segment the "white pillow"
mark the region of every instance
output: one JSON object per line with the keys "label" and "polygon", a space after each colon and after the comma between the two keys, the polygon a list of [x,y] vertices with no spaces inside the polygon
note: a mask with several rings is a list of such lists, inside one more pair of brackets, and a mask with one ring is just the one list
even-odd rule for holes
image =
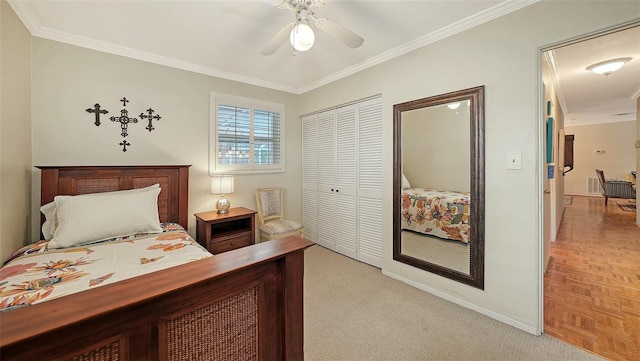
{"label": "white pillow", "polygon": [[408,180],[404,174],[403,172],[402,177],[402,188],[405,189],[411,188],[411,186]]}
{"label": "white pillow", "polygon": [[[57,227],[56,210],[56,205],[55,201],[46,204],[41,207],[40,210],[45,216],[45,221],[42,225],[42,233],[45,240],[50,240],[53,236]],[[159,184],[154,184],[147,187],[142,188],[138,188],[127,190],[108,192],[110,194],[115,194],[136,192],[145,191],[151,189],[160,188]],[[89,195],[97,195],[104,194],[106,193],[90,193]]]}
{"label": "white pillow", "polygon": [[55,196],[57,226],[49,244],[49,248],[63,248],[114,237],[130,235],[138,233],[161,233],[162,229],[159,220],[157,200],[161,188],[153,186],[137,190],[101,193],[73,196]]}
{"label": "white pillow", "polygon": [[52,237],[56,227],[55,213],[56,207],[55,202],[51,202],[41,206],[40,211],[45,215],[45,221],[42,225],[42,232],[44,239],[48,240]]}

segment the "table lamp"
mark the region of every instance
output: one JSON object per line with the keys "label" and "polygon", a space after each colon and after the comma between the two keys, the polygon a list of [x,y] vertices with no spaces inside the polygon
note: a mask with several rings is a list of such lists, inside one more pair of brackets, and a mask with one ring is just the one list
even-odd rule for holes
{"label": "table lamp", "polygon": [[225,194],[230,194],[234,192],[234,177],[229,175],[217,175],[211,177],[211,194],[217,195],[221,195],[221,196],[216,203],[217,214],[224,214],[229,213],[229,209],[231,204],[229,200],[225,198]]}

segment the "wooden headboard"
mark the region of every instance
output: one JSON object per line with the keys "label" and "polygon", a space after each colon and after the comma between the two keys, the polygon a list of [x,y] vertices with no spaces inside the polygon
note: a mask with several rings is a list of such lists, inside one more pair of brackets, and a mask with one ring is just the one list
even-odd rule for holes
{"label": "wooden headboard", "polygon": [[[142,188],[159,182],[161,189],[158,199],[159,217],[161,222],[176,222],[186,228],[188,224],[188,189],[189,165],[162,165],[160,166],[64,166],[60,167],[48,166],[37,166],[41,171],[41,205],[51,202],[56,195],[76,195]],[[45,217],[41,214],[41,224]]]}

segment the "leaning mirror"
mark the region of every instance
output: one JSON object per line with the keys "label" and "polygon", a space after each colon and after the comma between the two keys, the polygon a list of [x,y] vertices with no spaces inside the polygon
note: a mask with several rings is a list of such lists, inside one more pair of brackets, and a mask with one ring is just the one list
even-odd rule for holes
{"label": "leaning mirror", "polygon": [[393,256],[395,260],[484,290],[484,86],[471,88],[394,105],[394,165],[393,188]]}

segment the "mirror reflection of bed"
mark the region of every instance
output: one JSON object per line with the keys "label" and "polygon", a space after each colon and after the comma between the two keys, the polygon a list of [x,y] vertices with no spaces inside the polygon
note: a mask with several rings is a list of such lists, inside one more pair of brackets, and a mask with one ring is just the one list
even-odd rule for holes
{"label": "mirror reflection of bed", "polygon": [[402,112],[402,157],[403,187],[401,215],[402,223],[402,253],[422,260],[449,268],[466,274],[470,272],[469,261],[470,257],[468,243],[470,232],[469,222],[470,184],[470,151],[469,100],[461,101]]}

